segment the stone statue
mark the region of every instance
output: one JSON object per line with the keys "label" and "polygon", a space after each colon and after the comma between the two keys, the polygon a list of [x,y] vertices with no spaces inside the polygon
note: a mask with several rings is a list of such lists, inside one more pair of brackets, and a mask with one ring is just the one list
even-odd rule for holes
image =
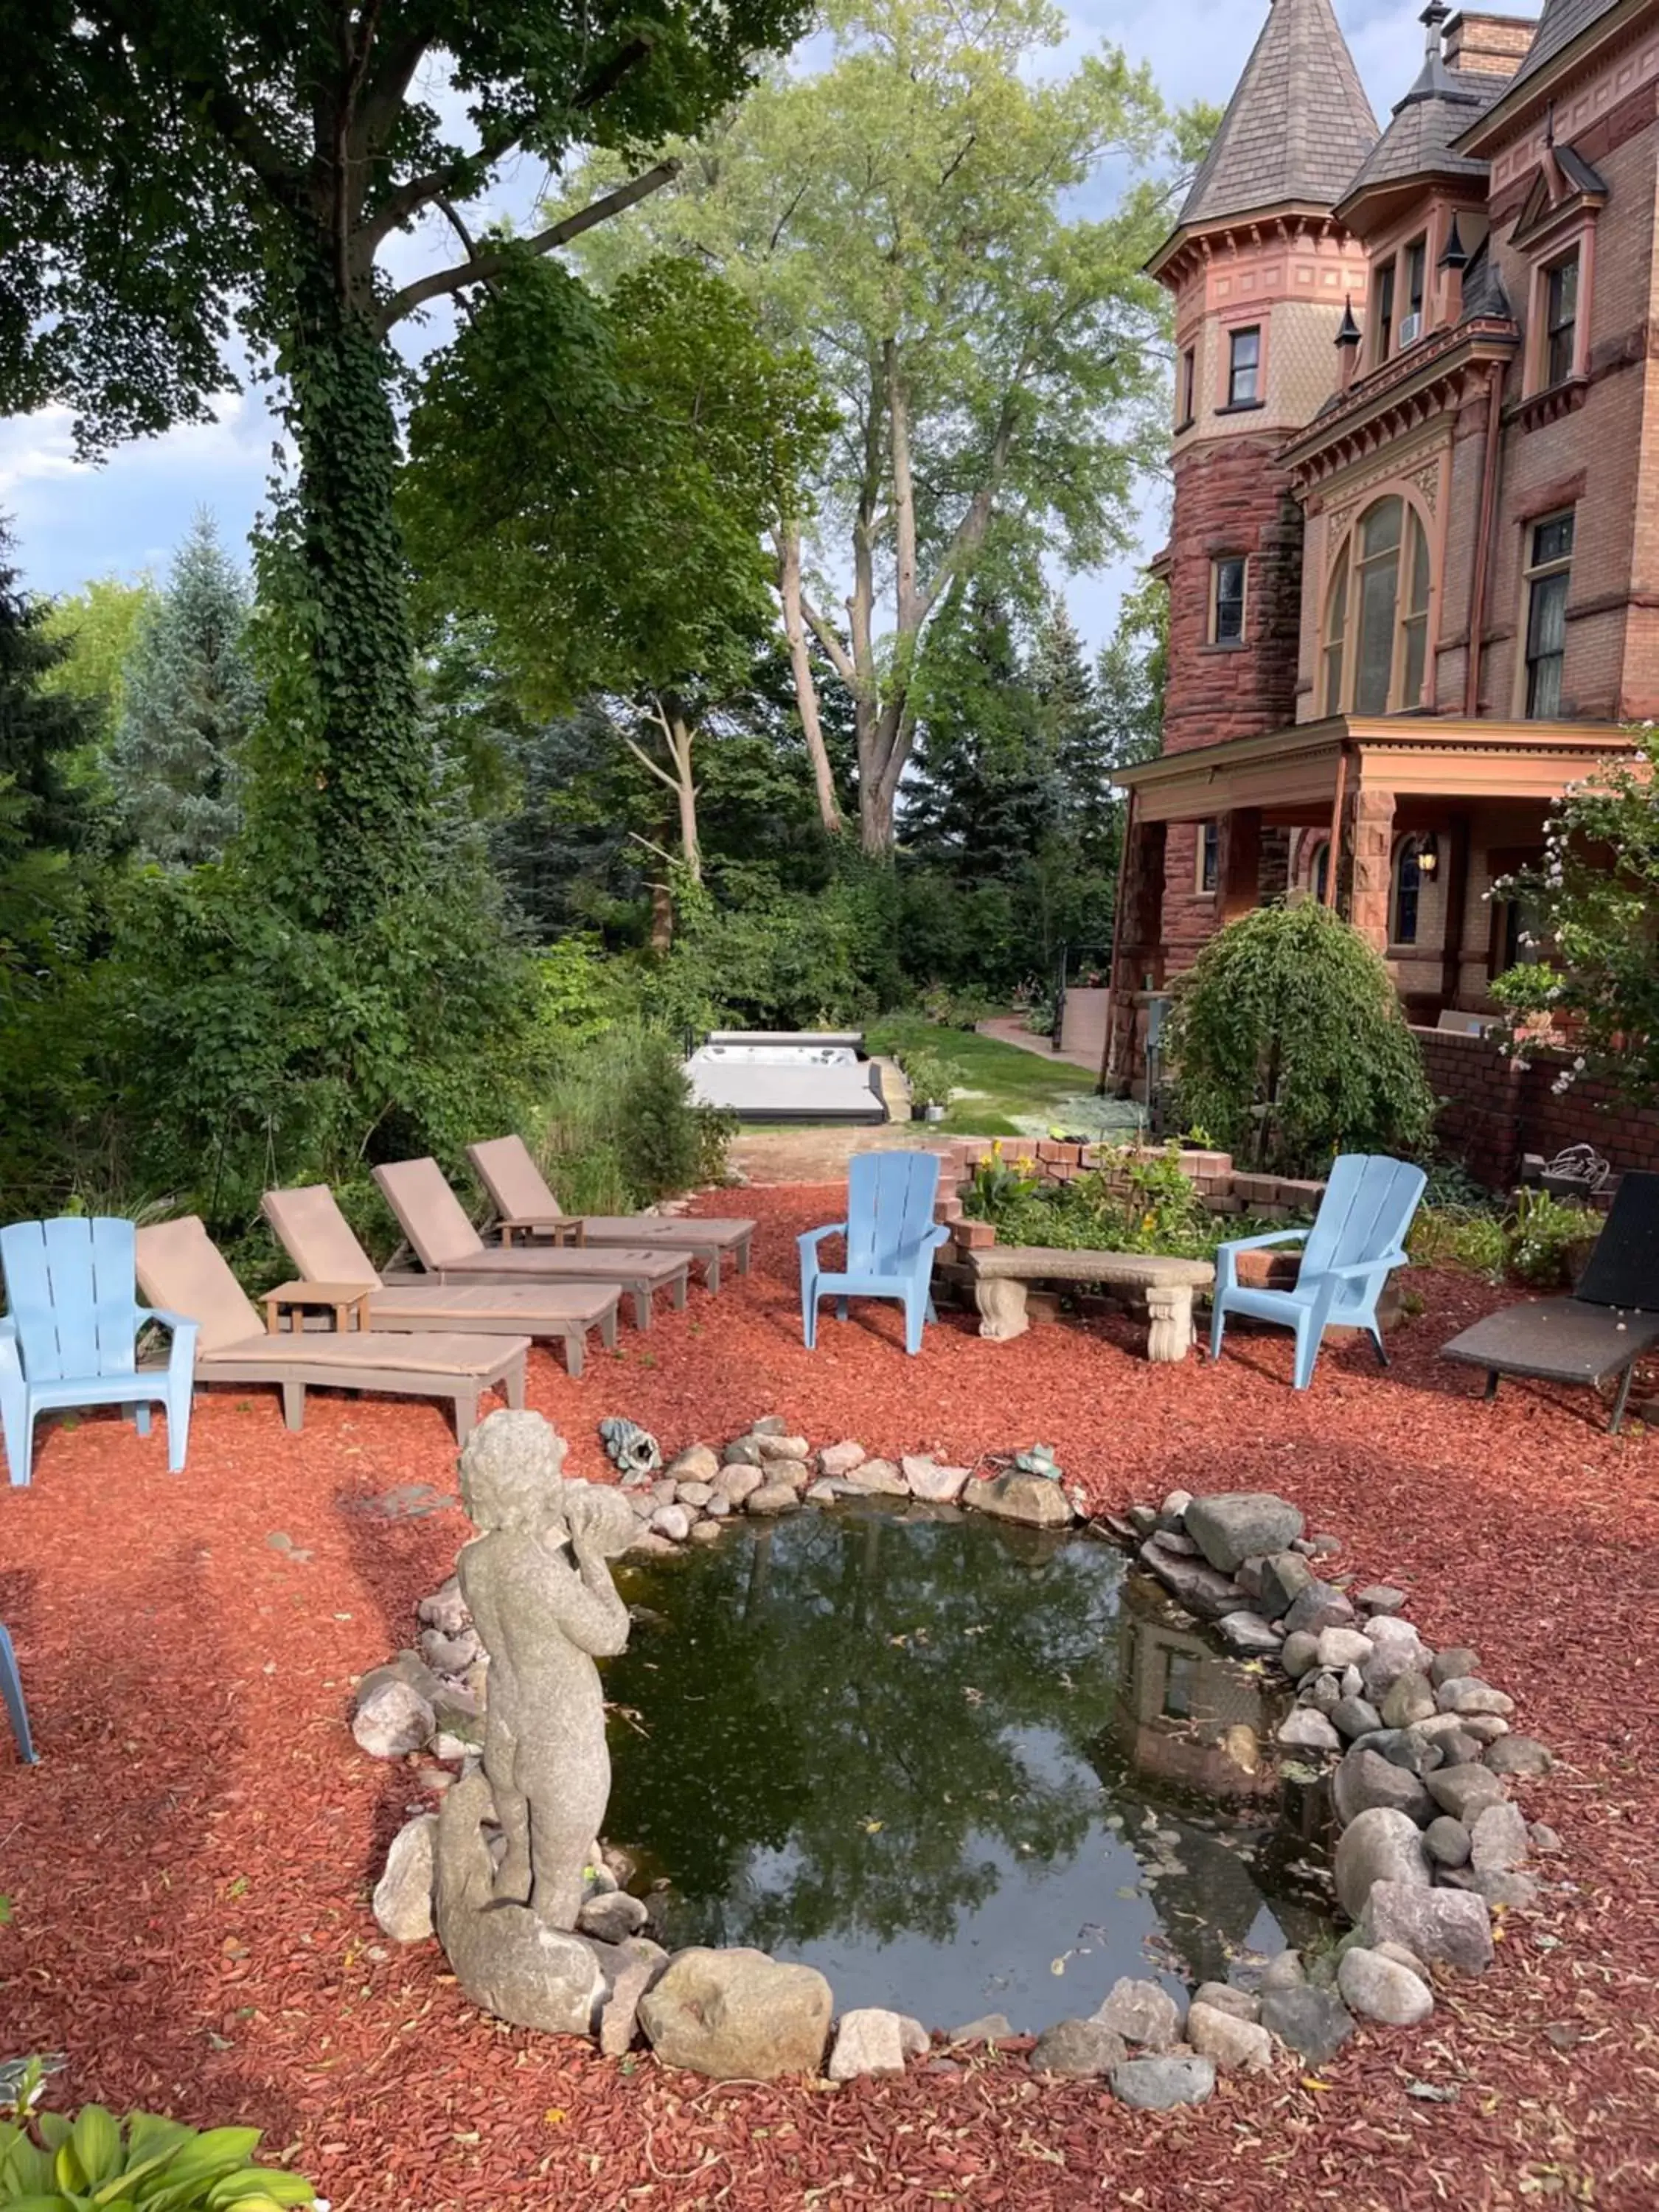
{"label": "stone statue", "polygon": [[463,1499],[479,1534],[462,1549],[456,1565],[460,1589],[489,1659],[483,1765],[507,1848],[493,1884],[495,1901],[529,1906],[544,1927],[573,1929],[583,1899],[584,1866],[605,1813],[611,1779],[602,1691],[594,1658],[623,1650],[630,1620],[606,1563],[629,1547],[639,1524],[617,1489],[562,1479],[566,1444],[544,1417],[530,1412],[497,1411],[479,1425],[460,1457]]}

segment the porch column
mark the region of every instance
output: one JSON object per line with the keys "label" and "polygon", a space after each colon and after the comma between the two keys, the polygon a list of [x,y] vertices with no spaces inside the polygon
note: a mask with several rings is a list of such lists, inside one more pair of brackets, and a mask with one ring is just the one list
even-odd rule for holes
{"label": "porch column", "polygon": [[1382,955],[1389,943],[1394,820],[1396,797],[1393,791],[1368,784],[1362,780],[1355,789],[1352,810],[1352,884],[1350,918],[1352,925]]}
{"label": "porch column", "polygon": [[1219,923],[1224,926],[1255,909],[1259,902],[1262,846],[1261,814],[1258,808],[1237,809],[1222,818],[1218,860],[1218,908]]}
{"label": "porch column", "polygon": [[1126,1087],[1141,1073],[1137,996],[1143,990],[1147,975],[1162,975],[1163,904],[1166,862],[1167,824],[1133,819],[1128,826],[1120,872],[1105,1079]]}

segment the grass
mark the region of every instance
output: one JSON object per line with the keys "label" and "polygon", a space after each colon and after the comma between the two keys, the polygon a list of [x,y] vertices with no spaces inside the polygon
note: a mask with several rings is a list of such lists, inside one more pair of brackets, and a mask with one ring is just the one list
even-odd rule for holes
{"label": "grass", "polygon": [[869,1025],[866,1034],[866,1049],[874,1054],[901,1056],[906,1050],[927,1051],[951,1066],[957,1087],[976,1095],[955,1102],[941,1128],[957,1134],[1008,1136],[1018,1133],[1012,1116],[1045,1115],[1064,1100],[1091,1089],[1088,1071],[968,1031],[939,1026],[920,1016],[892,1016]]}

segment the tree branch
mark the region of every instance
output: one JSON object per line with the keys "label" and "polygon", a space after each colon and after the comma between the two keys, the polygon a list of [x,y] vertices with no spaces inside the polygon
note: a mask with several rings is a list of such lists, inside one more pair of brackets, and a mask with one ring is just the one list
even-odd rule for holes
{"label": "tree branch", "polygon": [[680,781],[667,771],[627,732],[619,731],[624,745],[646,769],[678,795],[681,788]]}
{"label": "tree branch", "polygon": [[680,163],[667,160],[526,240],[515,241],[510,248],[472,256],[464,264],[424,276],[403,288],[385,304],[376,322],[382,337],[394,324],[428,299],[456,291],[465,284],[483,282],[505,271],[518,253],[546,254],[664,188],[678,174]]}
{"label": "tree branch", "polygon": [[850,690],[856,690],[856,671],[852,659],[830,624],[803,592],[800,603],[802,614],[841,678]]}
{"label": "tree branch", "polygon": [[476,185],[482,173],[490,168],[517,145],[522,135],[522,126],[515,124],[482,143],[475,152],[463,155],[444,167],[411,178],[386,194],[363,227],[366,234],[376,243],[424,206],[457,197],[471,197],[465,188]]}

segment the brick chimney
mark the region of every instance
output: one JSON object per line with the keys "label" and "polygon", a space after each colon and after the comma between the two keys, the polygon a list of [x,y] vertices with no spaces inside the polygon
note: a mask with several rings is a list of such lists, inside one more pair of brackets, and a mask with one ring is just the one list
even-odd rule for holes
{"label": "brick chimney", "polygon": [[1453,70],[1498,78],[1512,77],[1528,52],[1539,25],[1534,20],[1466,11],[1456,14],[1445,24],[1443,56],[1446,65]]}

